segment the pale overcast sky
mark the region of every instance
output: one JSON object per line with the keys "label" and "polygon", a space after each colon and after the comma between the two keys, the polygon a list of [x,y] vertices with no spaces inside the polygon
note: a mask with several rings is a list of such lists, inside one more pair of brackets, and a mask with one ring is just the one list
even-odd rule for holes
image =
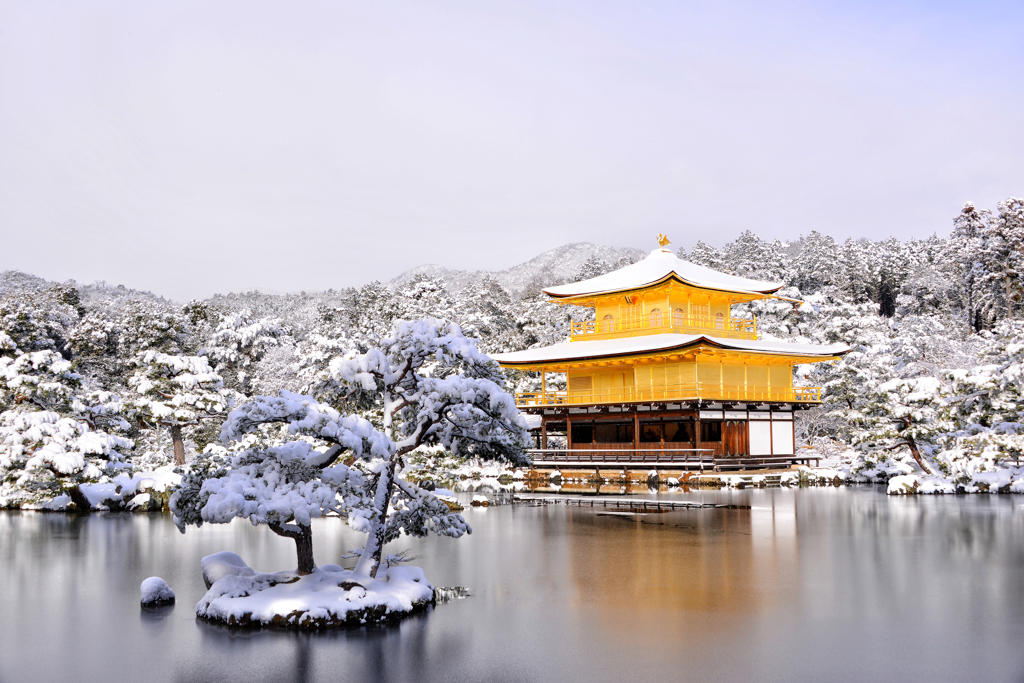
{"label": "pale overcast sky", "polygon": [[0,0],[0,270],[19,269],[51,279],[104,280],[183,299],[254,288],[280,291],[319,290],[389,279],[408,267],[431,262],[457,268],[504,269],[563,243],[583,241],[651,249],[659,231],[689,249],[699,238],[720,246],[747,228],[766,238],[794,238],[815,229],[839,238],[944,235],[964,200],[988,207],[1024,189],[1024,3],[581,2],[286,2],[38,1]]}

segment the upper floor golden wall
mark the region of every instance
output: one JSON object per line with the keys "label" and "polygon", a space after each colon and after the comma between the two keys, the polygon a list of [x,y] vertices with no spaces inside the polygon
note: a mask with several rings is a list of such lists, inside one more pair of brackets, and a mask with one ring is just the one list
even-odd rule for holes
{"label": "upper floor golden wall", "polygon": [[732,309],[733,304],[749,301],[751,297],[741,298],[732,293],[700,289],[672,281],[661,285],[626,294],[589,298],[584,302],[572,302],[578,304],[588,304],[595,309],[595,320],[572,323],[571,333],[573,341],[629,337],[670,332],[685,334],[706,334],[723,338],[758,339],[756,318],[733,318]]}

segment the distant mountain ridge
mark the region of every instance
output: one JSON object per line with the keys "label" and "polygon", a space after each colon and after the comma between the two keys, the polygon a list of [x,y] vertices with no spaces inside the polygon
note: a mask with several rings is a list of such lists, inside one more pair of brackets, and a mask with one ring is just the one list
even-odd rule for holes
{"label": "distant mountain ridge", "polygon": [[614,266],[621,258],[639,259],[647,255],[642,250],[625,247],[612,247],[584,242],[579,242],[561,246],[543,253],[526,262],[501,271],[491,271],[479,270],[473,271],[453,269],[435,264],[427,264],[407,270],[388,282],[391,287],[398,287],[420,275],[425,275],[442,280],[450,292],[458,292],[474,281],[490,276],[511,293],[519,295],[531,289],[563,283],[571,279],[591,257],[595,257]]}

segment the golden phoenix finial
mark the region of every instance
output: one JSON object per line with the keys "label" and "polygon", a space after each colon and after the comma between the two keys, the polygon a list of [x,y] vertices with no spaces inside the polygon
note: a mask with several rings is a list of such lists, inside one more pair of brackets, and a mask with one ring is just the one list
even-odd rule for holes
{"label": "golden phoenix finial", "polygon": [[659,245],[663,248],[671,243],[667,235],[659,234],[658,237],[658,241]]}

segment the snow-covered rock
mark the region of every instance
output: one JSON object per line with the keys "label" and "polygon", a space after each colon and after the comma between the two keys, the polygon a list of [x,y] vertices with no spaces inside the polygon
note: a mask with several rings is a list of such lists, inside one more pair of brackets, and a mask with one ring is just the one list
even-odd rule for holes
{"label": "snow-covered rock", "polygon": [[175,602],[175,594],[164,580],[159,577],[154,576],[146,579],[142,582],[140,588],[142,605],[150,605],[169,604]]}
{"label": "snow-covered rock", "polygon": [[226,576],[252,577],[255,573],[244,561],[239,555],[228,551],[222,551],[202,558],[201,565],[204,581],[208,589],[215,583]]}

